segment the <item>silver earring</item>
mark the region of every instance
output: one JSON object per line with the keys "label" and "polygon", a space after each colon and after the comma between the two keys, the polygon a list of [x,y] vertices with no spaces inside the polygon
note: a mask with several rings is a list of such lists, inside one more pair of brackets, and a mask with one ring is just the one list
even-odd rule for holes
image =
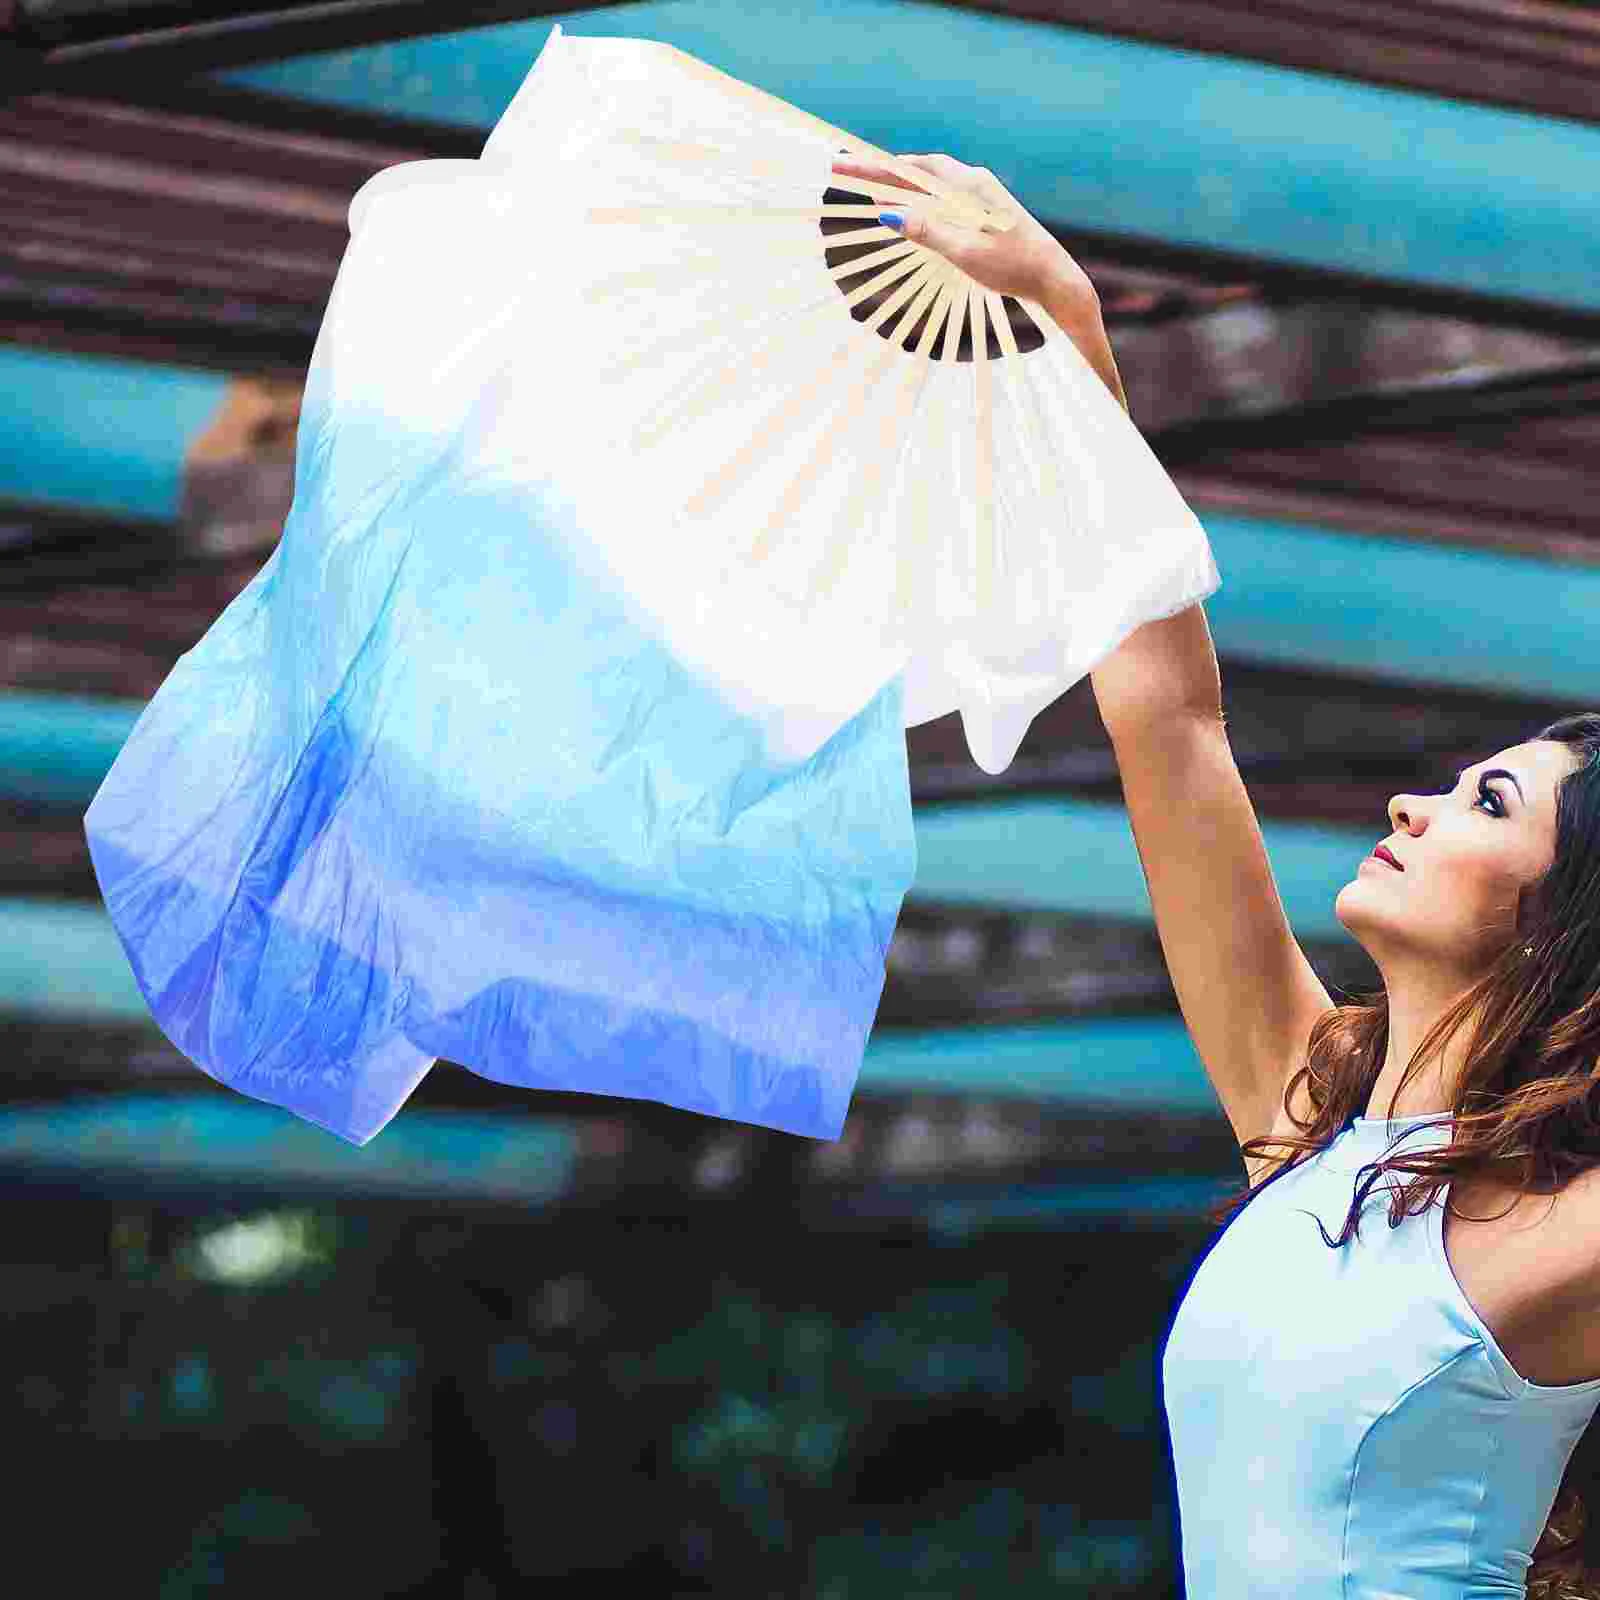
{"label": "silver earring", "polygon": [[1523,946],[1523,952],[1525,956],[1531,955],[1533,950],[1532,944]]}

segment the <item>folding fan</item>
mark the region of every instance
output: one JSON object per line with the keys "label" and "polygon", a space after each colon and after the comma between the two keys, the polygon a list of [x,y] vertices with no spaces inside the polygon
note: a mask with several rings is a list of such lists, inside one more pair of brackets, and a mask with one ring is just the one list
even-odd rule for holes
{"label": "folding fan", "polygon": [[[542,461],[555,450],[590,556],[610,572],[675,655],[772,727],[780,754],[806,756],[902,670],[908,727],[960,706],[974,760],[992,774],[1009,765],[1030,720],[1139,625],[1210,594],[1220,583],[1203,530],[1131,421],[1042,303],[1014,301],[1028,348],[1020,346],[1009,305],[942,257],[877,222],[878,205],[906,192],[866,185],[862,203],[824,201],[837,152],[873,161],[930,191],[917,208],[964,226],[1007,230],[1016,220],[854,136],[661,42],[565,36],[557,24],[534,69],[486,143],[481,165],[497,169],[510,236],[528,238],[543,290],[541,311],[508,335],[541,372],[560,371],[561,413],[534,437],[512,401],[503,419]],[[415,167],[381,174],[355,202],[360,210]]]}
{"label": "folding fan", "polygon": [[[351,233],[310,363],[299,425],[294,498],[278,548],[156,692],[83,819],[103,898],[151,1013],[175,1045],[213,1078],[362,1145],[393,1116],[439,1056],[504,1084],[632,1097],[824,1139],[840,1133],[883,987],[886,951],[916,864],[904,728],[960,705],[978,759],[1002,768],[1031,716],[1135,627],[1216,587],[1206,539],[1125,416],[1042,307],[1023,304],[1044,342],[1024,353],[1001,306],[892,234],[873,264],[921,271],[858,323],[821,231],[833,152],[891,158],[662,44],[565,37],[558,26],[477,161],[416,162],[378,174],[351,201]],[[986,222],[960,195],[944,195],[948,214]]]}

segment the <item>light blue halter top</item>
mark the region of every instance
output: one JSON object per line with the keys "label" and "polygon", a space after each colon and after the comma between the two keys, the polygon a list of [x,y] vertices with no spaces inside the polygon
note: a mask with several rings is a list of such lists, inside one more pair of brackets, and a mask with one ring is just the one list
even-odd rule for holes
{"label": "light blue halter top", "polygon": [[1328,1147],[1264,1184],[1218,1236],[1191,1279],[1166,1338],[1162,1377],[1176,1479],[1186,1600],[1478,1600],[1525,1595],[1525,1577],[1571,1453],[1600,1401],[1600,1379],[1562,1387],[1532,1384],[1516,1372],[1454,1278],[1443,1245],[1443,1200],[1389,1228],[1390,1189],[1409,1175],[1391,1174],[1371,1186],[1358,1235],[1338,1250],[1326,1246],[1313,1217],[1337,1238],[1362,1164],[1381,1158],[1393,1138],[1399,1151],[1448,1142],[1449,1116],[1434,1113],[1391,1120],[1353,1118]]}

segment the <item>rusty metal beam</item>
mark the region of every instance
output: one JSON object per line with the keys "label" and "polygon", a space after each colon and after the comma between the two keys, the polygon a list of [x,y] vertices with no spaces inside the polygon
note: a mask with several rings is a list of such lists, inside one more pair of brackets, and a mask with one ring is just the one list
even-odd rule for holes
{"label": "rusty metal beam", "polygon": [[[1594,80],[1600,69],[1600,19],[1590,7],[1551,0],[1414,0],[1400,8],[1380,0],[1131,0],[1112,9],[1099,0],[946,0],[953,8],[1125,37],[1584,121],[1596,120]],[[326,51],[551,15],[561,7],[515,0],[347,0],[271,8],[230,0],[123,0],[95,12],[75,5],[69,13],[10,0],[0,11],[0,28],[23,58],[0,78],[15,93],[70,83],[75,90],[114,85],[134,67],[146,82]]]}
{"label": "rusty metal beam", "polygon": [[[564,8],[536,0],[360,0],[323,0],[319,3],[269,7],[230,0],[122,0],[95,11],[77,5],[70,12],[21,0],[6,32],[15,53],[10,61],[0,56],[0,98],[71,84],[75,93],[106,89],[127,93],[130,80],[175,79],[307,53],[349,49],[392,40],[446,33],[561,13]],[[588,11],[602,11],[625,0],[597,0]]]}
{"label": "rusty metal beam", "polygon": [[1205,53],[1252,60],[1583,121],[1596,121],[1595,77],[1600,71],[1600,18],[1590,6],[1546,0],[1409,0],[1402,6],[1379,0],[1128,0],[1112,8],[1100,0],[986,0],[980,5],[951,0],[963,8],[1161,43]]}

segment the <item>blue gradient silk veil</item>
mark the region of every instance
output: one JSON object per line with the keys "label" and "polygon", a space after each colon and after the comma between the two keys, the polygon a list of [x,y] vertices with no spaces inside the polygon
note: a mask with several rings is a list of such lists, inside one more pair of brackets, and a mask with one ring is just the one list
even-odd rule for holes
{"label": "blue gradient silk veil", "polygon": [[[659,87],[662,107],[688,106],[656,53],[614,40],[592,60],[616,75],[606,94],[584,94],[583,54],[557,30],[477,161],[424,162],[378,174],[351,203],[351,236],[306,375],[292,505],[274,554],[158,689],[83,819],[103,899],[152,1015],[175,1046],[215,1080],[363,1145],[390,1120],[439,1056],[506,1085],[629,1096],[827,1140],[840,1134],[884,982],[886,951],[916,864],[904,728],[960,706],[988,771],[1008,764],[1028,720],[1138,625],[1213,591],[1219,580],[1202,532],[1130,423],[1074,350],[1059,351],[1046,434],[1075,462],[1078,520],[1064,543],[1054,502],[1033,533],[1068,593],[1028,646],[939,644],[935,605],[922,658],[845,626],[817,627],[731,600],[695,575],[682,579],[668,627],[656,614],[685,525],[666,516],[673,462],[585,447],[606,402],[579,368],[611,325],[575,314],[582,278],[574,196],[596,180],[610,117]],[[932,372],[960,417],[972,370]],[[841,340],[860,332],[825,279]],[[873,579],[854,574],[857,615],[871,611]],[[804,157],[827,173],[827,134]],[[694,114],[723,115],[714,94]]]}
{"label": "blue gradient silk veil", "polygon": [[379,1132],[439,1055],[503,1084],[621,1094],[827,1139],[839,1134],[884,980],[884,955],[916,864],[898,680],[805,762],[770,765],[756,724],[715,699],[626,617],[624,607],[565,560],[558,497],[464,481],[451,451],[398,482],[369,454],[389,447],[380,433],[344,435],[315,383],[302,413],[295,499],[278,550],[159,688],[93,800],[84,825],[105,902],[153,1015],[177,1048],[217,1080],[362,1144]]}

